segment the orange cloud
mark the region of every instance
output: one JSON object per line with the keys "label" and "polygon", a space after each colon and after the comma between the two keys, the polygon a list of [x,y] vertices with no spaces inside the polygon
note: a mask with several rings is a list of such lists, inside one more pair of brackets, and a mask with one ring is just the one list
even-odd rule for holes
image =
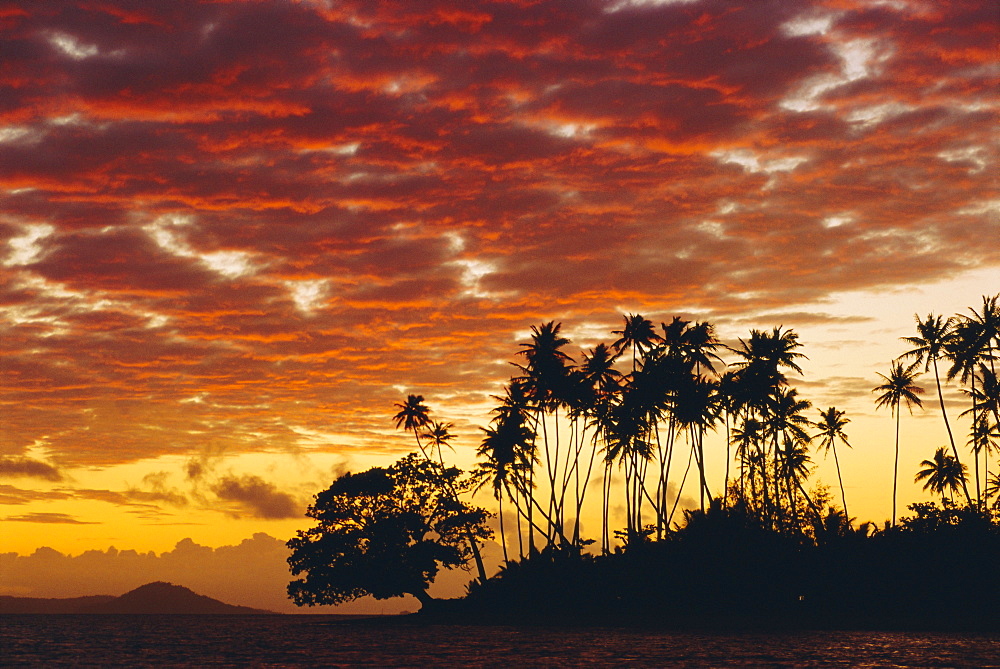
{"label": "orange cloud", "polygon": [[[799,311],[839,291],[868,290],[943,279],[966,269],[1000,267],[996,206],[996,74],[990,67],[996,17],[988,3],[956,2],[919,6],[847,2],[626,4],[611,12],[603,2],[286,3],[60,2],[3,10],[4,56],[0,65],[0,411],[0,473],[20,474],[45,493],[55,471],[197,455],[210,446],[228,454],[298,451],[305,434],[338,433],[316,449],[403,450],[405,439],[388,435],[387,412],[402,393],[422,388],[484,401],[512,371],[507,361],[529,324],[554,318],[613,329],[616,309],[683,310],[737,320],[757,311]],[[236,477],[221,488],[231,509],[246,514],[291,513],[302,494]],[[59,501],[6,494],[20,506]],[[124,503],[171,503],[122,493]],[[81,480],[79,491],[105,489]]]}

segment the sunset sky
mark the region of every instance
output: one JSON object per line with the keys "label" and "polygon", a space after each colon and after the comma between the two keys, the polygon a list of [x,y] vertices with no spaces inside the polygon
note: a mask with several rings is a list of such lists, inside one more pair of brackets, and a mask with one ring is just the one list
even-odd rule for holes
{"label": "sunset sky", "polygon": [[[819,409],[835,404],[852,419],[842,464],[852,516],[882,523],[890,514],[894,423],[869,392],[914,331],[913,314],[966,312],[1000,290],[1000,197],[997,174],[1000,4],[984,1],[842,0],[732,2],[719,0],[305,1],[51,0],[0,4],[0,553],[28,556],[44,545],[68,555],[109,548],[166,553],[188,538],[200,547],[274,546],[256,533],[284,540],[304,526],[304,506],[340,472],[389,463],[412,449],[412,437],[392,429],[393,402],[422,393],[436,418],[456,423],[455,463],[470,466],[495,394],[515,370],[508,364],[534,324],[561,320],[572,353],[614,338],[624,313],[641,313],[656,324],[675,315],[713,322],[727,344],[755,329],[783,325],[801,335],[805,375],[791,381]],[[901,502],[930,498],[911,482],[920,462],[946,441],[927,374],[927,410],[902,419]],[[818,479],[835,486],[833,465],[814,452]],[[949,385],[945,395],[956,417],[966,397]],[[30,589],[0,575],[0,595]],[[717,470],[723,441],[711,436]],[[956,419],[963,444],[969,425]]]}

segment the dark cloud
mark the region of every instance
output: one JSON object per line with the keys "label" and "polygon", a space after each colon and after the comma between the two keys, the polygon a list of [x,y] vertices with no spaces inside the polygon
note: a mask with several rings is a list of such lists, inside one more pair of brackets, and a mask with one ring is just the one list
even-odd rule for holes
{"label": "dark cloud", "polygon": [[21,522],[51,524],[74,524],[78,525],[99,524],[99,523],[88,521],[82,521],[68,514],[52,512],[37,512],[14,516],[6,516],[3,520],[11,522]]}
{"label": "dark cloud", "polygon": [[30,477],[53,481],[59,481],[64,477],[56,467],[48,463],[24,457],[0,457],[0,477]]}
{"label": "dark cloud", "polygon": [[224,477],[212,486],[213,492],[222,500],[236,503],[256,517],[264,519],[298,518],[302,513],[301,505],[289,494],[279,490],[273,485],[254,475],[244,475],[240,477],[230,476]]}
{"label": "dark cloud", "polygon": [[63,491],[75,498],[102,501],[119,506],[140,508],[146,510],[157,510],[160,504],[166,504],[177,507],[187,506],[188,501],[185,496],[176,492],[164,491],[155,491],[129,490],[122,492],[107,490],[83,489],[68,489]]}
{"label": "dark cloud", "polygon": [[827,325],[850,324],[874,321],[872,316],[842,316],[819,312],[798,312],[777,312],[757,313],[733,320],[738,323],[791,324],[796,326],[811,325]]}
{"label": "dark cloud", "polygon": [[42,491],[21,489],[7,484],[0,484],[0,504],[13,505],[22,505],[37,501],[58,500],[70,499],[71,495],[65,492],[53,491]]}

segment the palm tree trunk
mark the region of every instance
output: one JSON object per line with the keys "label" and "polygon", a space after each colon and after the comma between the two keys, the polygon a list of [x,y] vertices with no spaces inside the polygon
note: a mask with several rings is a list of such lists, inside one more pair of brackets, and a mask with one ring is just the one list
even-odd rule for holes
{"label": "palm tree trunk", "polygon": [[843,484],[839,465],[839,461],[835,443],[832,443],[832,447],[838,476],[838,481],[842,495],[842,502],[844,510],[845,519],[850,527],[850,517],[848,513],[846,501],[846,495]]}
{"label": "palm tree trunk", "polygon": [[674,502],[667,520],[668,527],[671,522],[678,505],[680,501],[683,490],[691,465],[693,457],[693,450],[689,452],[689,458],[679,487]]}
{"label": "palm tree trunk", "polygon": [[[939,398],[939,402],[953,454],[960,466],[961,462],[950,424],[945,407],[938,369],[937,364],[937,358],[934,357],[933,362],[937,392]],[[965,496],[970,507],[972,506],[972,500],[966,483],[963,479],[962,483]]]}
{"label": "palm tree trunk", "polygon": [[519,559],[523,560],[525,556],[524,553],[524,543],[522,527],[521,508],[520,503],[516,495],[518,490],[517,484],[515,482],[515,493],[513,496],[508,489],[508,494],[511,498],[515,506],[517,512],[516,517],[516,521]]}
{"label": "palm tree trunk", "polygon": [[576,514],[576,518],[574,532],[575,539],[579,544],[580,527],[582,510],[589,484],[589,481],[592,475],[594,463],[596,459],[597,449],[598,434],[596,431],[591,441],[592,446],[586,473],[583,478],[583,483],[582,487],[579,491],[579,495],[577,499]]}
{"label": "palm tree trunk", "polygon": [[[543,533],[543,529],[531,520],[528,512],[520,508],[520,506],[516,506],[519,522],[522,519],[529,524],[529,532],[533,529],[540,534]],[[536,499],[529,499],[529,513],[532,505],[536,506],[544,519],[548,520]],[[536,553],[534,546],[533,546],[528,549],[532,551],[531,556],[535,555]]]}
{"label": "palm tree trunk", "polygon": [[731,460],[730,443],[730,413],[728,408],[725,413],[726,445],[726,460],[725,475],[723,496],[723,506],[724,508],[728,507],[728,488],[730,477],[730,464]]}
{"label": "palm tree trunk", "polygon": [[610,553],[609,511],[610,492],[611,482],[611,474],[612,468],[611,463],[605,461],[605,474],[602,483],[602,553],[606,555]]}
{"label": "palm tree trunk", "polygon": [[[467,539],[471,548],[481,582],[485,584],[487,580],[486,572],[479,545],[470,529],[466,530]],[[431,463],[436,464],[428,455],[426,451],[422,445],[416,428],[413,429],[414,434],[418,447],[426,460]],[[456,501],[458,500],[458,492],[449,486],[449,492]]]}
{"label": "palm tree trunk", "polygon": [[795,478],[795,482],[800,492],[801,492],[810,508],[813,512],[816,518],[818,525],[822,527],[822,517],[820,512],[813,501],[804,488],[798,478]]}
{"label": "palm tree trunk", "polygon": [[692,448],[695,452],[696,463],[699,473],[699,493],[700,509],[703,514],[705,511],[705,493],[706,489],[705,472],[703,460],[703,454],[699,437],[701,433],[699,432],[695,433],[693,426],[689,427],[689,437],[692,441]]}
{"label": "palm tree trunk", "polygon": [[498,498],[499,516],[499,526],[504,563],[505,565],[509,563],[503,513],[503,496],[502,492]]}
{"label": "palm tree trunk", "polygon": [[[977,417],[976,413],[977,403],[975,396],[976,377],[975,372],[971,375],[972,407],[972,438],[973,442],[972,447],[972,451],[975,463],[975,471],[977,498],[977,508],[982,508],[982,500],[980,474],[980,453],[981,447],[979,443],[979,430]],[[970,500],[970,507],[972,506]]]}
{"label": "palm tree trunk", "polygon": [[896,410],[896,419],[895,454],[893,484],[892,511],[892,519],[891,523],[894,527],[896,523],[896,505],[897,493],[898,471],[899,449],[899,435],[900,423],[899,406],[897,401],[895,408]]}

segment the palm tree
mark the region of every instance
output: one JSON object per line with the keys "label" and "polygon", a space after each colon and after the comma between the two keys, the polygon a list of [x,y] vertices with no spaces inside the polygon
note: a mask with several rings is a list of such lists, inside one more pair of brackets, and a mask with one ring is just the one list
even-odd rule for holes
{"label": "palm tree", "polygon": [[[970,382],[972,403],[971,411],[965,412],[961,415],[971,415],[972,422],[975,427],[980,408],[977,401],[977,382],[979,378],[978,370],[981,368],[995,371],[994,364],[996,357],[993,353],[994,343],[1000,336],[997,331],[1000,326],[1000,310],[997,306],[997,297],[988,298],[984,296],[982,314],[971,308],[972,316],[956,314],[953,334],[946,347],[946,355],[952,364],[947,374],[949,379],[958,377],[963,384]],[[977,498],[980,493],[980,461],[979,454],[983,449],[974,443],[973,450],[977,492]]]}
{"label": "palm tree", "polygon": [[1000,510],[1000,472],[998,472],[989,477],[988,476],[987,485],[984,491],[984,496],[987,501],[996,496],[993,507]]}
{"label": "palm tree", "polygon": [[424,396],[410,394],[404,403],[394,403],[399,410],[393,417],[397,430],[401,428],[407,431],[412,431],[416,440],[420,452],[428,459],[425,449],[420,440],[419,430],[430,424],[429,409],[424,403]]}
{"label": "palm tree", "polygon": [[[500,415],[489,428],[482,428],[485,436],[477,453],[485,460],[480,462],[474,476],[478,482],[476,490],[490,483],[499,505],[499,519],[501,540],[505,564],[508,560],[508,555],[503,513],[504,492],[514,505],[518,513],[518,529],[523,511],[520,506],[519,497],[530,495],[527,472],[531,466],[532,452],[529,447],[533,439],[533,433],[522,421],[518,414],[509,412]],[[518,536],[520,546],[520,528]]]}
{"label": "palm tree", "polygon": [[[526,384],[523,380],[513,379],[504,389],[504,396],[492,396],[501,402],[500,406],[492,410],[494,427],[484,429],[487,435],[478,452],[487,460],[478,466],[484,471],[477,472],[481,476],[487,476],[491,470],[494,476],[495,494],[498,487],[502,487],[518,510],[517,521],[518,528],[519,556],[524,557],[521,528],[522,515],[529,523],[529,543],[533,541],[534,532],[533,509],[534,465],[538,462],[535,432],[528,425],[532,408]],[[523,500],[526,509],[520,508]]]}
{"label": "palm tree", "polygon": [[758,501],[756,495],[756,470],[762,461],[762,453],[761,442],[763,438],[763,425],[757,418],[749,417],[744,420],[741,425],[734,427],[732,433],[732,440],[736,447],[736,456],[740,463],[740,489],[741,497],[745,499],[745,479],[749,474],[751,491],[750,497],[754,502]]}
{"label": "palm tree", "polygon": [[703,441],[706,429],[713,429],[720,414],[721,397],[718,393],[718,383],[702,376],[688,376],[675,396],[673,404],[673,415],[679,427],[687,429],[691,446],[694,451],[697,466],[699,470],[700,510],[704,513],[706,498],[711,499],[711,494],[708,488],[705,469]]}
{"label": "palm tree", "polygon": [[898,483],[899,438],[900,415],[899,408],[900,403],[905,403],[908,409],[912,413],[912,406],[922,407],[922,403],[917,394],[924,392],[923,388],[914,385],[915,374],[916,362],[904,368],[900,361],[895,361],[891,364],[889,377],[879,373],[884,382],[872,389],[872,392],[882,393],[876,400],[876,408],[889,406],[896,419],[895,452],[893,484],[892,519],[892,525],[896,524],[896,506]]}
{"label": "palm tree", "polygon": [[443,459],[443,447],[446,446],[453,449],[449,443],[455,436],[449,432],[450,428],[455,426],[451,423],[443,423],[432,420],[430,426],[424,434],[425,439],[427,439],[430,446],[437,449],[438,459],[442,467],[444,466]]}
{"label": "palm tree", "polygon": [[[765,430],[765,435],[771,439],[773,447],[772,455],[775,471],[779,471],[780,452],[781,444],[790,440],[797,443],[808,441],[809,437],[805,429],[811,423],[802,413],[811,406],[810,402],[799,397],[796,388],[776,387],[767,399],[763,408],[762,420]],[[781,476],[776,475],[774,481],[774,491],[775,511],[778,515],[777,520],[781,522],[780,509],[781,490],[780,492]],[[786,485],[790,482],[786,480]]]}
{"label": "palm tree", "polygon": [[796,361],[807,356],[794,350],[801,346],[796,333],[792,330],[782,330],[782,326],[776,326],[768,333],[752,329],[750,337],[747,341],[740,339],[740,347],[729,349],[744,360],[733,364],[740,369],[759,368],[762,375],[772,378],[779,384],[784,382],[784,377],[779,370],[780,366],[787,367],[800,374],[804,373]]}
{"label": "palm tree", "polygon": [[843,484],[836,447],[838,441],[850,448],[848,437],[844,431],[844,427],[851,421],[844,412],[833,407],[829,407],[826,411],[820,411],[820,421],[814,424],[820,432],[812,438],[819,438],[825,454],[832,450],[835,460],[839,484],[842,494],[842,501],[845,518],[849,518],[846,501],[846,495]]}
{"label": "palm tree", "polygon": [[713,374],[717,374],[713,361],[721,362],[721,358],[714,352],[723,346],[721,341],[717,338],[713,324],[706,322],[697,322],[686,329],[682,341],[682,355],[688,364],[693,366],[696,374],[700,374],[703,367]]}
{"label": "palm tree", "polygon": [[[723,502],[725,507],[729,504],[730,472],[730,467],[732,460],[730,448],[733,442],[731,431],[731,420],[734,423],[742,408],[742,404],[739,395],[739,382],[735,370],[725,370],[718,378],[718,393],[720,397],[720,408],[724,416],[726,434],[725,438],[726,448],[726,465],[725,470]],[[741,469],[740,489],[742,494],[742,467]]]}
{"label": "palm tree", "polygon": [[[561,324],[551,321],[540,326],[532,326],[531,343],[522,344],[518,354],[525,357],[526,363],[517,367],[524,373],[518,381],[526,390],[536,412],[536,424],[541,426],[545,455],[545,468],[547,476],[549,493],[547,541],[551,542],[555,536],[564,536],[560,503],[566,491],[559,491],[560,438],[558,408],[565,403],[571,384],[571,366],[574,360],[561,349],[571,342],[560,334]],[[546,417],[549,413],[553,414],[554,439],[550,442]],[[535,533],[531,532],[532,546]]]}
{"label": "palm tree", "polygon": [[915,475],[915,482],[926,480],[923,489],[938,493],[942,496],[942,504],[944,501],[946,492],[950,492],[953,496],[954,492],[958,490],[960,485],[967,477],[966,473],[967,467],[959,462],[953,457],[947,454],[945,447],[939,447],[935,452],[932,460],[924,460],[920,463],[924,468]]}
{"label": "palm tree", "polygon": [[[928,371],[933,367],[939,403],[951,446],[954,458],[960,462],[960,458],[945,407],[937,361],[945,356],[946,348],[953,336],[954,319],[928,314],[925,320],[921,321],[919,315],[914,316],[918,333],[916,337],[904,337],[902,340],[915,347],[901,355],[901,359],[914,358],[916,363],[924,362],[924,372]],[[968,504],[972,504],[971,496],[966,484],[963,479],[963,488]]]}
{"label": "palm tree", "polygon": [[630,314],[623,317],[624,325],[622,330],[616,330],[611,333],[622,336],[611,345],[619,354],[626,348],[632,347],[633,372],[637,365],[638,353],[651,348],[654,344],[662,339],[655,331],[655,327],[651,321],[638,314]]}
{"label": "palm tree", "polygon": [[[582,354],[583,361],[579,369],[583,379],[583,385],[587,388],[586,399],[578,408],[579,417],[584,419],[584,431],[589,427],[594,428],[590,452],[582,482],[577,484],[576,507],[576,516],[573,535],[574,543],[579,543],[579,532],[583,505],[599,447],[598,446],[614,396],[621,388],[623,376],[614,366],[619,355],[604,343],[600,343],[588,353]],[[605,462],[605,479],[602,483],[602,519],[606,521],[608,486],[610,475],[610,469]],[[577,469],[578,475],[582,467],[579,463]]]}
{"label": "palm tree", "polygon": [[822,517],[818,509],[802,485],[802,481],[808,478],[810,471],[811,460],[805,440],[801,440],[794,438],[786,438],[784,448],[778,450],[778,462],[777,473],[779,478],[785,481],[789,498],[789,508],[792,515],[793,527],[799,527],[796,507],[795,490],[800,491],[808,505],[813,512],[818,523],[822,524]]}
{"label": "palm tree", "polygon": [[[416,440],[419,449],[425,460],[433,463],[420,439],[419,429],[431,424],[429,416],[429,408],[425,405],[423,396],[410,394],[404,403],[394,403],[399,410],[393,417],[396,428],[412,431]],[[480,579],[484,584],[487,578],[485,567],[477,541],[471,530],[467,530],[467,536],[477,567]],[[458,503],[458,491],[453,487],[449,486],[449,492]],[[439,464],[443,468],[443,462]]]}
{"label": "palm tree", "polygon": [[[796,350],[801,345],[795,332],[778,326],[767,332],[754,329],[747,340],[740,339],[738,347],[728,349],[741,359],[730,365],[736,369],[733,381],[728,385],[733,401],[744,410],[743,421],[756,417],[763,423],[767,423],[768,406],[776,392],[788,383],[781,368],[788,368],[801,374],[802,370],[797,361],[805,356]],[[768,480],[767,447],[762,439],[759,443],[759,452],[752,460],[761,479],[763,496],[761,514],[770,521],[774,521],[776,507],[780,507],[780,496],[772,500]],[[776,461],[779,441],[775,432],[771,429],[767,436],[773,436],[774,450],[770,457]],[[775,479],[775,488],[779,482]]]}
{"label": "palm tree", "polygon": [[605,343],[600,343],[588,353],[584,354],[581,369],[589,382],[595,389],[599,395],[614,392],[618,388],[622,378],[622,374],[614,366],[619,354],[614,352]]}
{"label": "palm tree", "polygon": [[517,366],[525,374],[520,380],[536,405],[543,409],[551,409],[559,404],[564,389],[572,358],[561,349],[571,342],[560,334],[561,323],[549,322],[538,326],[531,326],[532,336],[530,344],[521,344],[521,349],[517,354],[525,356],[526,364]]}

